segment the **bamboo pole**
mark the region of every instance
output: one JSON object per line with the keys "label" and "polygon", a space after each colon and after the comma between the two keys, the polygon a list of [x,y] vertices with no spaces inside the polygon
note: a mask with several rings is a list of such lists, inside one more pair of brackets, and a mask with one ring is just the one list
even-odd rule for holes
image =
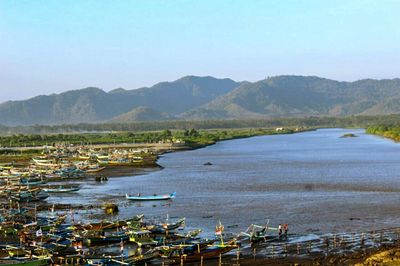
{"label": "bamboo pole", "polygon": [[239,260],[240,262],[240,246],[238,246],[237,253],[237,259],[236,257],[237,261],[237,266],[241,265],[240,264]]}

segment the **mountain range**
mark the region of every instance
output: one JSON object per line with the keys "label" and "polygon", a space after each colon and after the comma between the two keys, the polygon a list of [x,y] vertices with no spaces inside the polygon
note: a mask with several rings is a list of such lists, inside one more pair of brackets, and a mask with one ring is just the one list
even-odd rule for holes
{"label": "mountain range", "polygon": [[343,82],[312,76],[294,76],[285,75],[272,77],[255,82],[237,82],[230,79],[221,79],[210,77],[187,76],[172,82],[162,82],[150,87],[128,90],[121,88],[106,92],[98,88],[91,87],[57,94],[38,96],[27,100],[17,101],[8,101],[0,104],[0,124],[10,126],[40,124],[44,125],[106,122],[113,123],[121,123],[135,121],[233,119],[254,118],[320,116],[332,116],[400,114],[400,79],[391,79],[379,80],[367,79],[351,82]]}

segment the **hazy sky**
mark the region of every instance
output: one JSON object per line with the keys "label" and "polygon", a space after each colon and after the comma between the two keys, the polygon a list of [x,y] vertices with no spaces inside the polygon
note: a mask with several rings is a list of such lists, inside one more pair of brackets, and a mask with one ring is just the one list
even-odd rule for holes
{"label": "hazy sky", "polygon": [[385,78],[400,77],[400,0],[321,1],[257,0],[230,1],[214,0],[206,1],[150,0],[110,1],[94,0],[64,1],[60,0],[44,1],[0,0],[0,102],[11,99],[22,99],[37,95],[95,86],[108,90],[119,87],[130,89],[151,85],[159,81],[174,80],[185,75],[207,75],[253,81],[272,75],[287,74],[315,75],[342,80],[354,80],[362,78]]}

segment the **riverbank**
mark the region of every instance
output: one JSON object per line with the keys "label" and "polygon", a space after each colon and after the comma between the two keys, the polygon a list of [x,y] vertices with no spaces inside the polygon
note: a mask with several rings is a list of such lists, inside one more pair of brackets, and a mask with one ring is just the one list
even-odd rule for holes
{"label": "riverbank", "polygon": [[355,264],[355,266],[363,266],[372,265],[389,266],[400,265],[400,247],[383,247],[378,250],[372,254],[369,255],[363,258],[363,260]]}
{"label": "riverbank", "polygon": [[[137,133],[127,132],[105,133],[64,134],[50,135],[19,135],[0,137],[0,163],[5,164],[9,163],[20,164],[28,164],[33,157],[46,153],[50,153],[55,151],[61,147],[76,146],[85,146],[86,148],[98,151],[114,149],[115,150],[121,150],[140,149],[151,150],[154,154],[159,155],[167,152],[202,148],[214,144],[219,141],[251,137],[265,135],[290,134],[307,131],[316,129],[311,127],[306,128],[291,127],[287,128],[261,128],[206,130],[178,130],[172,131],[168,130],[152,132],[143,132]],[[137,163],[136,167],[156,166],[157,156],[151,160],[148,157],[143,164]]]}
{"label": "riverbank", "polygon": [[390,139],[396,142],[400,142],[400,126],[393,124],[389,125],[381,125],[371,126],[366,129],[366,133],[383,137]]}

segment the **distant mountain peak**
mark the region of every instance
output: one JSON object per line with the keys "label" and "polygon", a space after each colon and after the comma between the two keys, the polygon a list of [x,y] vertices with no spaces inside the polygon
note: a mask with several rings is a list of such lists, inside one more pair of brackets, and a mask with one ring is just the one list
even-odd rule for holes
{"label": "distant mountain peak", "polygon": [[122,88],[117,88],[115,89],[114,89],[108,92],[110,94],[118,94],[125,93],[128,91]]}

